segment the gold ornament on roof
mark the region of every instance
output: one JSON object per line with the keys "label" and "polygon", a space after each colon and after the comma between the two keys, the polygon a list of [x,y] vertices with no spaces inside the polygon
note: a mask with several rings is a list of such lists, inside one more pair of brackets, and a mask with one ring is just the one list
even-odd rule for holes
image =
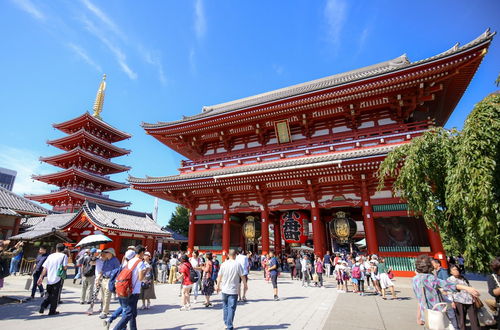
{"label": "gold ornament on roof", "polygon": [[97,118],[102,120],[100,114],[102,111],[104,101],[106,86],[106,74],[104,74],[101,82],[99,86],[93,108],[94,112],[93,111],[93,116]]}

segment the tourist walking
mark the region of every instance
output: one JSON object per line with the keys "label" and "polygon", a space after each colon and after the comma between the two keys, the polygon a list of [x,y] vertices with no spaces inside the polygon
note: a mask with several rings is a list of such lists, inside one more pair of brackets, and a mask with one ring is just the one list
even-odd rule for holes
{"label": "tourist walking", "polygon": [[43,265],[49,254],[48,255],[47,248],[43,246],[39,248],[38,255],[35,262],[35,267],[33,273],[33,283],[31,291],[31,298],[34,299],[35,297],[36,290],[38,287],[40,294],[42,298],[44,294],[44,289],[42,284],[39,285],[38,282],[43,270]]}
{"label": "tourist walking", "polygon": [[382,290],[382,299],[386,300],[386,289],[389,288],[391,292],[392,298],[393,299],[397,299],[395,292],[394,285],[390,278],[389,277],[388,272],[392,269],[386,265],[385,262],[384,258],[381,258],[380,261],[377,266],[381,290]]}
{"label": "tourist walking", "polygon": [[228,259],[221,265],[217,281],[217,293],[222,291],[223,313],[223,318],[226,329],[232,330],[234,317],[237,305],[237,303],[240,281],[241,281],[245,287],[247,284],[246,278],[243,274],[243,270],[240,264],[235,260],[236,256],[235,250],[231,249],[228,254]]}
{"label": "tourist walking", "polygon": [[178,255],[176,254],[175,253],[169,261],[169,266],[170,266],[168,283],[171,284],[175,283],[176,282],[176,278],[177,270],[179,264]]}
{"label": "tourist walking", "polygon": [[[458,325],[461,330],[465,330],[466,317],[468,316],[470,322],[471,330],[480,330],[480,327],[477,314],[477,310],[474,304],[475,298],[470,294],[466,291],[460,290],[460,291],[452,293],[450,295],[453,302],[452,305],[455,310],[457,315]],[[458,265],[450,265],[450,271],[451,275],[447,280],[452,283],[471,287],[466,277],[462,274]]]}
{"label": "tourist walking", "polygon": [[210,301],[210,298],[214,291],[213,268],[213,257],[211,251],[206,254],[206,261],[203,267],[203,272],[202,289],[202,293],[205,297],[205,307],[211,307],[212,305]]}
{"label": "tourist walking", "polygon": [[95,268],[96,258],[92,255],[96,252],[96,248],[91,248],[93,249],[88,250],[84,253],[83,258],[81,261],[82,269],[82,277],[83,275],[82,283],[82,287],[80,303],[83,304],[87,303],[91,303],[94,290],[95,276]]}
{"label": "tourist walking", "polygon": [[192,256],[189,260],[193,268],[197,274],[198,281],[193,282],[193,287],[192,289],[194,297],[194,303],[197,303],[197,298],[199,294],[200,288],[201,278],[201,274],[203,263],[200,257],[199,256],[199,251],[194,251]]}
{"label": "tourist walking", "polygon": [[[425,309],[434,309],[440,311],[442,311],[444,307],[440,305],[434,306],[443,301],[441,290],[456,292],[458,290],[463,290],[475,297],[479,297],[479,292],[475,289],[469,286],[454,283],[447,280],[442,280],[431,274],[434,268],[432,264],[431,259],[428,255],[421,255],[416,258],[415,265],[417,274],[412,278],[412,287],[418,302],[417,317],[417,322],[420,326],[425,324]],[[448,314],[449,317],[454,315],[452,314]]]}
{"label": "tourist walking", "polygon": [[[122,259],[122,263],[120,268],[114,278],[112,278],[113,284],[110,286],[114,287],[118,276],[122,269],[127,266],[128,262],[136,256],[135,250],[132,250],[128,249],[125,253],[124,257]],[[122,314],[123,310],[123,308],[121,304],[120,305],[112,314],[108,319],[104,320],[103,324],[108,330],[112,322]],[[115,287],[114,293],[116,294],[116,289]]]}
{"label": "tourist walking", "polygon": [[305,253],[303,257],[301,260],[301,266],[302,280],[302,284],[303,288],[305,286],[309,287],[310,285],[310,277],[311,263],[308,256]]}
{"label": "tourist walking", "polygon": [[332,257],[331,259],[330,251],[327,251],[323,258],[323,265],[324,263],[326,277],[328,277],[329,278],[331,274],[331,267]]}
{"label": "tourist walking", "polygon": [[186,311],[190,310],[191,306],[190,301],[190,291],[193,287],[193,282],[197,282],[198,278],[192,278],[191,271],[197,274],[193,268],[187,255],[183,255],[181,258],[181,263],[179,267],[179,277],[176,279],[181,281],[181,311]]}
{"label": "tourist walking", "polygon": [[319,287],[323,287],[323,279],[324,265],[322,260],[320,256],[319,255],[316,257],[315,266],[314,264],[315,273],[317,276],[317,282],[314,284],[317,285]]}
{"label": "tourist walking", "polygon": [[141,309],[149,309],[151,305],[151,299],[156,299],[155,291],[154,286],[154,269],[152,265],[152,260],[150,252],[144,252],[144,262],[147,269],[143,280],[141,284],[140,299],[142,300],[142,304]]}
{"label": "tourist walking", "polygon": [[497,329],[500,329],[500,257],[495,257],[492,261],[490,265],[492,272],[492,274],[488,276],[487,282],[488,286],[488,290],[489,294],[495,298],[496,305],[497,309],[496,319],[497,325]]}
{"label": "tourist walking", "polygon": [[[278,270],[279,264],[277,259],[275,256],[274,252],[271,251],[269,254],[270,259],[269,262],[269,270],[271,281],[273,288],[274,299],[275,301],[279,301],[280,300],[278,296],[278,288],[277,281],[279,273],[279,268]],[[247,281],[244,282],[247,283]]]}
{"label": "tourist walking", "polygon": [[43,265],[43,270],[36,284],[41,285],[46,275],[47,279],[47,284],[46,288],[47,294],[40,307],[39,312],[42,315],[46,309],[50,304],[49,315],[55,315],[60,313],[56,310],[58,305],[60,292],[62,288],[62,277],[65,277],[65,272],[67,269],[68,259],[67,255],[63,253],[65,249],[65,245],[59,242],[56,246],[56,252],[48,256]]}
{"label": "tourist walking", "polygon": [[116,257],[115,249],[109,248],[102,251],[103,263],[99,281],[100,281],[103,290],[102,305],[102,310],[99,316],[102,320],[108,317],[111,297],[111,292],[109,289],[109,283],[112,272],[116,269],[120,267],[120,263]]}
{"label": "tourist walking", "polygon": [[[143,262],[145,249],[142,245],[137,245],[135,249],[136,254],[123,268],[116,280],[116,291],[122,310],[121,318],[113,330],[123,330],[127,329],[127,322],[129,325],[129,330],[137,330],[136,318],[137,316],[137,305],[141,289],[141,283],[144,279],[147,269],[145,263]],[[125,288],[131,288],[131,292],[126,292]]]}
{"label": "tourist walking", "polygon": [[[247,280],[247,285],[248,283],[249,264],[249,260],[247,256],[244,251],[240,248],[239,247],[238,252],[238,253],[236,257],[236,261],[240,264],[243,270],[243,275]],[[241,292],[242,288],[240,285],[239,290],[239,300],[242,301],[247,301],[246,296],[248,285],[243,287],[243,295]]]}

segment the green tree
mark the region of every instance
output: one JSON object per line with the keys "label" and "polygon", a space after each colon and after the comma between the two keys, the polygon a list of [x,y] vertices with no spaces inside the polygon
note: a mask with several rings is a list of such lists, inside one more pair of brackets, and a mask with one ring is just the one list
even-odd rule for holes
{"label": "green tree", "polygon": [[172,214],[171,218],[167,226],[167,228],[185,236],[189,235],[188,234],[189,226],[189,210],[184,207],[180,205],[178,205],[175,210]]}
{"label": "green tree", "polygon": [[480,271],[488,271],[488,263],[500,250],[500,120],[500,94],[492,94],[476,105],[466,120],[463,131],[459,132],[455,130],[449,131],[439,128],[432,129],[419,137],[389,153],[379,169],[379,189],[384,188],[387,178],[395,178],[393,190],[399,193],[407,201],[409,210],[421,215],[429,227],[440,230],[446,251],[456,254],[463,254],[469,268]]}

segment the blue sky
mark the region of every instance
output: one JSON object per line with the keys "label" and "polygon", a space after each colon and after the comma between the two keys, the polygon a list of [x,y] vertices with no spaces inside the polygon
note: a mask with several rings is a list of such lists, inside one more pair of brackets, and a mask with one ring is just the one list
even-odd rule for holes
{"label": "blue sky", "polygon": [[[58,149],[46,146],[45,141],[63,136],[50,125],[73,118],[92,108],[96,91],[103,72],[109,77],[102,118],[117,128],[133,134],[132,138],[118,144],[133,151],[129,156],[117,158],[116,162],[132,166],[130,173],[135,176],[156,176],[176,174],[181,157],[146,134],[140,126],[141,122],[169,121],[200,112],[203,105],[211,105],[299,83],[391,59],[405,53],[413,62],[446,50],[457,42],[467,43],[489,28],[499,31],[500,1],[348,1],[340,0],[318,1],[124,1],[70,0],[66,1],[6,0],[0,3],[0,30],[1,50],[0,115],[2,126],[0,133],[0,166],[19,171],[14,191],[21,193],[42,193],[55,188],[31,180],[29,175],[53,172],[56,168],[39,162],[38,157],[60,153]],[[460,127],[475,103],[497,88],[494,84],[500,68],[499,40],[494,40],[489,52],[446,127]],[[152,211],[154,201],[152,197],[130,189],[109,194],[115,199],[131,201],[133,210]],[[168,221],[174,205],[160,200],[159,221],[165,225]],[[126,173],[112,176],[116,180],[123,181],[128,177]]]}

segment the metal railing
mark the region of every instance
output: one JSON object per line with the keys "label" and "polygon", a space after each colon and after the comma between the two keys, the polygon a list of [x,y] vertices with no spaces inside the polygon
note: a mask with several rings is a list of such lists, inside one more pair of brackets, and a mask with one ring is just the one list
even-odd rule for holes
{"label": "metal railing", "polygon": [[35,266],[36,260],[32,258],[27,259],[23,258],[19,266],[19,274],[24,275],[24,274],[28,274],[29,275],[33,273]]}

